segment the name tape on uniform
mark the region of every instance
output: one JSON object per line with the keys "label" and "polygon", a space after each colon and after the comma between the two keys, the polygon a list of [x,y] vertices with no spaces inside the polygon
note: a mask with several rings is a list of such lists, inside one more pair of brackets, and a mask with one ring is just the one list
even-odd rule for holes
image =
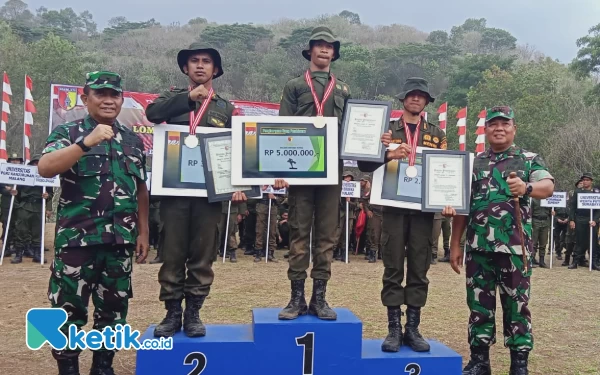
{"label": "name tape on uniform", "polygon": [[577,204],[579,209],[600,209],[600,194],[596,193],[578,193],[578,200]]}
{"label": "name tape on uniform", "polygon": [[0,183],[8,185],[35,186],[60,187],[60,181],[58,176],[51,178],[45,178],[40,176],[36,166],[30,166],[7,163],[0,164]]}
{"label": "name tape on uniform", "polygon": [[266,194],[280,195],[284,195],[287,193],[287,189],[286,188],[278,189],[274,189],[272,185],[266,185],[261,187],[261,193]]}
{"label": "name tape on uniform", "polygon": [[360,182],[344,181],[343,180],[342,185],[341,197],[358,198],[360,198]]}
{"label": "name tape on uniform", "polygon": [[552,197],[550,197],[546,199],[541,200],[541,206],[543,207],[547,207],[566,208],[567,200],[567,193],[565,192],[555,192]]}

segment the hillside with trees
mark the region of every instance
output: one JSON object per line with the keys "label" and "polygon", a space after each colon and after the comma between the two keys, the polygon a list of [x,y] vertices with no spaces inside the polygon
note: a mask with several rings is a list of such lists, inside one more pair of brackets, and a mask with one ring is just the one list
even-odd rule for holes
{"label": "hillside with trees", "polygon": [[591,171],[600,176],[599,89],[594,78],[600,68],[600,24],[591,29],[589,35],[572,42],[581,48],[577,58],[569,66],[561,64],[531,47],[522,44],[507,30],[489,27],[485,19],[469,19],[449,30],[439,30],[428,33],[400,24],[373,26],[362,24],[360,15],[347,10],[335,15],[323,15],[310,19],[285,19],[269,24],[217,24],[203,18],[193,18],[186,24],[161,25],[154,20],[133,21],[121,16],[111,19],[107,27],[100,31],[91,12],[76,13],[72,8],[58,9],[40,8],[32,11],[23,0],[8,0],[0,9],[0,69],[6,71],[11,79],[13,96],[8,134],[8,148],[21,152],[23,76],[32,76],[37,110],[31,143],[34,151],[41,151],[47,132],[50,83],[82,85],[85,72],[100,69],[114,70],[123,75],[125,90],[157,93],[174,85],[186,85],[185,78],[176,65],[175,56],[179,50],[198,40],[211,43],[220,49],[226,74],[216,81],[216,89],[223,97],[255,101],[278,102],[285,82],[303,72],[307,65],[299,52],[305,47],[312,28],[324,24],[334,31],[342,42],[341,59],[333,64],[333,72],[350,85],[353,98],[393,101],[395,108],[401,108],[393,96],[399,92],[405,79],[412,76],[422,76],[429,80],[436,102],[428,108],[430,122],[437,122],[437,106],[444,101],[449,101],[448,126],[449,148],[458,148],[455,114],[463,106],[469,107],[467,148],[474,150],[476,115],[484,108],[499,104],[509,104],[516,110],[518,127],[517,143],[544,156],[563,189],[572,186],[571,181],[582,172]]}

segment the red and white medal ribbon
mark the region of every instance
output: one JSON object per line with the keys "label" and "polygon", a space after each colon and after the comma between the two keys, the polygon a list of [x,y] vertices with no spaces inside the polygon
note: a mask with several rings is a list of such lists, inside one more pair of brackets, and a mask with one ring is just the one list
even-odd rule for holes
{"label": "red and white medal ribbon", "polygon": [[408,166],[405,172],[407,176],[412,178],[417,177],[418,173],[417,169],[414,165],[416,160],[417,148],[418,140],[420,132],[420,126],[421,120],[417,123],[416,128],[414,134],[412,134],[410,129],[408,125],[404,119],[403,119],[407,141],[408,144],[411,150],[410,152]]}
{"label": "red and white medal ribbon", "polygon": [[324,93],[322,101],[319,101],[315,91],[311,76],[310,70],[307,70],[305,74],[305,80],[311,91],[317,111],[317,116],[323,117],[324,111],[324,105],[331,95],[333,91],[335,84],[335,80],[336,82],[335,76],[331,73],[331,78],[329,83]]}
{"label": "red and white medal ribbon", "polygon": [[[196,129],[198,126],[212,99],[214,92],[215,91],[211,88],[208,93],[208,97],[204,99],[202,104],[198,112],[191,111],[190,116],[189,135],[186,137],[185,142],[186,146],[190,148],[194,148],[198,146],[199,142],[196,136]],[[191,91],[194,89],[190,86],[189,89]]]}

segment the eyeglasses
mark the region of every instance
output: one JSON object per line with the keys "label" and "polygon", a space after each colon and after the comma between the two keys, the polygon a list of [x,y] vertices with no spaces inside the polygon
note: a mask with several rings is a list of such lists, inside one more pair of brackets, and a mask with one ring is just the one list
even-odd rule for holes
{"label": "eyeglasses", "polygon": [[507,129],[513,126],[514,124],[511,122],[495,122],[491,123],[487,123],[485,126],[485,128],[493,129],[500,128]]}

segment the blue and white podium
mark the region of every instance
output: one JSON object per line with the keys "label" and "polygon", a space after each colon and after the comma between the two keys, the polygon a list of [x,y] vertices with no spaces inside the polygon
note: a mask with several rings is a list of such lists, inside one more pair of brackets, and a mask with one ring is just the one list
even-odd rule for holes
{"label": "blue and white podium", "polygon": [[[362,340],[362,322],[348,309],[335,309],[338,315],[337,321],[324,321],[312,316],[303,316],[291,321],[278,320],[279,309],[254,309],[252,325],[207,325],[207,336],[200,338],[187,338],[182,331],[174,336],[172,350],[141,350],[137,352],[136,375],[162,374],[203,375],[230,375],[249,374],[272,375],[377,375],[385,374],[434,375],[460,375],[462,371],[462,359],[460,355],[438,342],[430,341],[431,351],[427,353],[416,353],[404,345],[398,353],[385,353],[381,351],[382,340]],[[139,341],[153,338],[153,325],[143,335]]]}

